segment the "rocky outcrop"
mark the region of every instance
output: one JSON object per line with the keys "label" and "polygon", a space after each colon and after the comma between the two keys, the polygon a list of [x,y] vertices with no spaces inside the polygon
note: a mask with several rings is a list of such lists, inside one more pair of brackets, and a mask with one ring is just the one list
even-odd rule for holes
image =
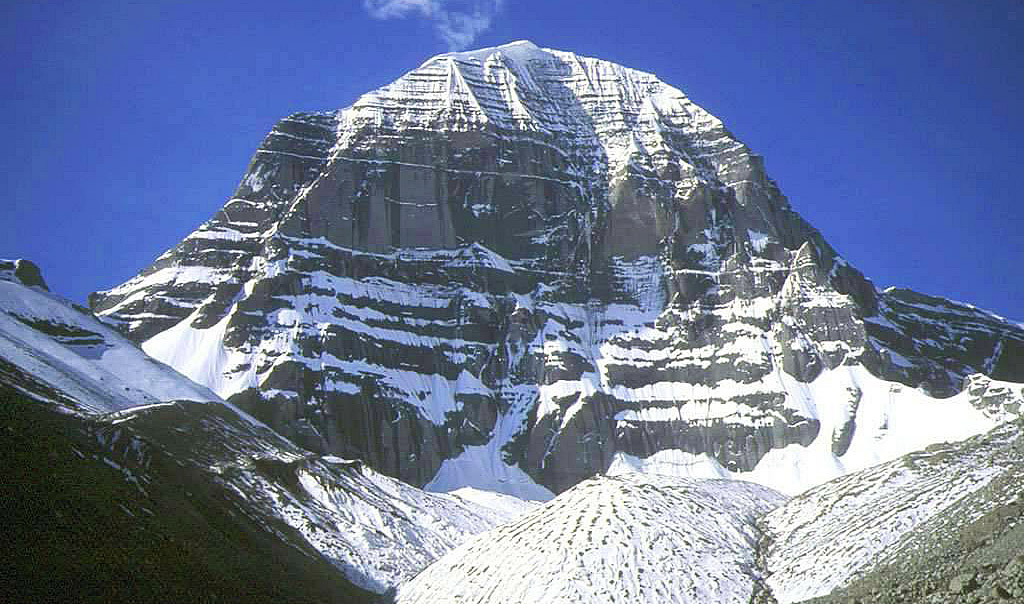
{"label": "rocky outcrop", "polygon": [[[518,466],[556,492],[607,469],[617,453],[643,457],[668,449],[709,456],[728,470],[750,470],[771,450],[818,439],[821,424],[796,387],[842,366],[865,365],[878,377],[950,395],[968,375],[983,373],[1023,381],[1024,328],[974,308],[898,291],[879,292],[793,210],[756,155],[730,134],[720,121],[654,76],[610,63],[521,42],[482,51],[441,55],[337,113],[295,114],[276,125],[255,155],[235,194],[213,218],[128,283],[90,298],[94,310],[143,345],[145,350],[257,415],[306,448],[360,457],[379,470],[420,486],[467,448],[488,444],[502,463]],[[839,401],[850,409],[848,428],[822,435],[841,456],[855,428],[856,402]]]}
{"label": "rocky outcrop", "polygon": [[41,274],[39,267],[34,263],[28,260],[22,259],[12,260],[0,259],[0,279],[8,280],[17,282],[29,287],[39,287],[45,291],[49,290]]}

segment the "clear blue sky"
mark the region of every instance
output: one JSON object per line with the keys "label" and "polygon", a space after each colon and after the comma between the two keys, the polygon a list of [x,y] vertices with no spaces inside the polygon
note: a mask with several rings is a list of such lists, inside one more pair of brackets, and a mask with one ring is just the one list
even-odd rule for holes
{"label": "clear blue sky", "polygon": [[[0,211],[0,257],[28,257],[40,264],[51,288],[77,301],[129,278],[213,214],[233,191],[261,139],[276,120],[294,111],[337,109],[455,44],[483,47],[521,39],[654,72],[719,117],[742,140],[766,157],[767,167],[794,205],[847,258],[881,286],[897,285],[965,301],[1024,321],[1024,0],[791,1],[669,0],[626,2],[515,0],[393,0],[273,1],[106,1],[9,0],[0,7],[0,54],[5,150],[0,156],[6,201]],[[463,7],[474,7],[474,18],[458,18]]]}

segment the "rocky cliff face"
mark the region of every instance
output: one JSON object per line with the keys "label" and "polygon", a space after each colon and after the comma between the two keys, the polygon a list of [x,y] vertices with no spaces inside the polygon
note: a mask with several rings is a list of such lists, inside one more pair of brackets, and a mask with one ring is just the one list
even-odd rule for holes
{"label": "rocky cliff face", "polygon": [[847,419],[833,433],[821,434],[821,410],[807,404],[801,387],[840,367],[865,367],[874,378],[921,388],[935,396],[951,396],[972,373],[1024,382],[1024,328],[969,306],[901,290],[878,291],[792,209],[757,157],[716,119],[655,76],[607,62],[519,42],[491,49],[438,56],[340,112],[293,115],[277,124],[257,151],[236,193],[215,216],[131,281],[91,298],[91,307],[157,357],[261,418],[307,449],[360,457],[374,468],[413,484],[470,482],[506,475],[495,487],[514,492],[521,473],[556,492],[607,469],[618,455],[646,458],[668,449],[708,457],[730,472],[751,471],[772,450],[827,438],[838,460],[856,432],[862,387],[852,380],[819,406],[843,407]]}

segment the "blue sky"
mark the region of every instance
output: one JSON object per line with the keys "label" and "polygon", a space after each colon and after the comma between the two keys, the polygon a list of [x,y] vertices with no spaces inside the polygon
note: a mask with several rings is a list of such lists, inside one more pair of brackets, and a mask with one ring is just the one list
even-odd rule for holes
{"label": "blue sky", "polygon": [[880,286],[902,286],[967,302],[1024,321],[1024,205],[1020,199],[1024,169],[1024,0],[764,2],[677,0],[626,2],[510,0],[347,0],[301,2],[29,1],[14,0],[0,6],[0,69],[6,151],[0,157],[8,197],[0,216],[0,257],[28,257],[40,264],[52,288],[76,301],[133,276],[220,208],[239,181],[255,148],[276,120],[294,111],[336,109],[451,47],[483,47],[521,39],[653,72],[725,121],[734,134],[766,158],[767,168],[794,205],[839,251]]}

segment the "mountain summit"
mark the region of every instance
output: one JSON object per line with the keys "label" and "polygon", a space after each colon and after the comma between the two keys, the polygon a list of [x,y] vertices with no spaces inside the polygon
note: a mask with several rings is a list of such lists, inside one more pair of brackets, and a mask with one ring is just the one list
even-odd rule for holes
{"label": "mountain summit", "polygon": [[790,493],[937,442],[980,434],[1017,411],[1019,402],[992,379],[1024,381],[1024,327],[968,305],[898,289],[879,291],[794,211],[756,154],[683,93],[649,74],[597,59],[517,42],[493,48],[440,55],[339,111],[294,114],[278,123],[257,150],[236,192],[214,216],[132,280],[91,297],[92,309],[142,345],[144,350],[256,416],[307,449],[362,459],[377,471],[439,491],[471,485],[542,500],[596,474],[643,470],[687,476],[746,477]]}

